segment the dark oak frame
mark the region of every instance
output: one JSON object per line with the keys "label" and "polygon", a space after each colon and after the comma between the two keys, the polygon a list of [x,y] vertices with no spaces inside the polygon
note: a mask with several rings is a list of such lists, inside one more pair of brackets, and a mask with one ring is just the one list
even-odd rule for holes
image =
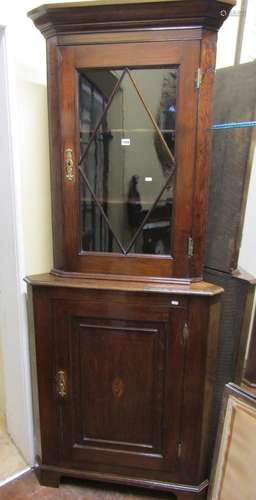
{"label": "dark oak frame", "polygon": [[[126,280],[127,275],[139,280],[163,279],[170,283],[181,279],[184,283],[202,280],[205,226],[207,217],[208,165],[210,145],[211,106],[216,50],[216,31],[225,19],[234,2],[219,2],[215,0],[174,1],[165,2],[147,2],[117,7],[118,1],[108,5],[92,5],[87,7],[85,16],[83,7],[69,5],[61,7],[50,5],[31,11],[30,16],[47,39],[52,197],[54,257],[54,272],[60,274],[92,275]],[[67,182],[63,176],[64,150],[72,147],[76,166],[79,161],[79,146],[77,124],[77,90],[76,73],[79,68],[158,66],[173,65],[180,68],[178,95],[177,154],[177,171],[176,198],[172,239],[172,257],[88,253],[80,252],[79,230],[78,169],[73,182]],[[189,238],[193,239],[194,249],[193,256],[188,256]],[[201,83],[197,72],[199,67],[201,71]],[[115,30],[111,21],[115,18]]]}
{"label": "dark oak frame", "polygon": [[[195,72],[199,62],[198,43],[175,42],[174,47],[171,42],[155,43],[147,43],[147,53],[143,44],[132,43],[128,44],[91,45],[86,47],[59,48],[62,61],[60,80],[60,95],[62,114],[61,128],[63,132],[62,151],[64,157],[64,151],[68,148],[73,148],[75,161],[78,161],[79,153],[78,132],[76,124],[78,123],[77,96],[76,92],[77,84],[76,72],[81,68],[116,67],[135,67],[162,65],[174,66],[179,68],[179,82],[177,100],[178,117],[177,122],[177,134],[176,157],[177,168],[176,183],[175,219],[173,231],[173,258],[169,257],[113,254],[87,253],[80,251],[79,210],[78,190],[79,174],[77,170],[73,184],[63,178],[64,233],[65,245],[67,252],[67,269],[74,272],[107,274],[111,268],[111,274],[152,276],[156,267],[158,277],[168,277],[174,272],[171,268],[175,267],[181,276],[187,276],[189,258],[187,254],[188,237],[191,233],[193,192],[190,187],[193,183],[193,160],[196,137],[196,113],[197,93],[194,89]],[[192,88],[192,93],[189,108],[185,97]],[[188,158],[188,150],[191,156]],[[69,84],[67,89],[67,80]]]}
{"label": "dark oak frame", "polygon": [[[178,500],[205,499],[210,457],[210,427],[217,354],[220,287],[202,281],[204,238],[207,214],[208,169],[212,92],[214,73],[217,31],[234,4],[234,0],[189,0],[149,1],[132,4],[115,0],[108,3],[49,5],[34,10],[29,15],[47,39],[49,118],[53,223],[54,269],[50,274],[27,278],[31,308],[31,346],[34,386],[34,399],[38,470],[41,483],[58,487],[60,477],[65,475],[162,490],[174,494]],[[77,68],[160,66],[179,66],[178,107],[178,138],[176,148],[177,167],[175,224],[172,253],[173,257],[129,256],[80,254],[78,223],[78,170],[70,180],[65,179],[64,150],[73,148],[75,165],[79,163],[79,140],[77,126]],[[139,378],[141,364],[136,357],[139,346],[133,344],[135,335],[145,334],[145,352],[152,348],[151,334],[154,329],[156,352],[143,367],[154,381],[152,392],[149,382],[146,389],[155,402],[145,416],[140,405],[140,415],[147,429],[155,429],[150,438],[145,438],[140,421],[137,425],[137,440],[129,437],[131,407],[122,413],[127,426],[120,420],[113,427],[113,393],[110,389],[118,374],[114,373],[112,359],[118,359],[116,332],[121,323],[123,338],[131,332],[128,360],[124,359],[116,371],[123,370],[122,381],[129,395],[147,402],[144,391],[137,389],[135,371]],[[80,443],[83,407],[89,404],[81,390],[78,394],[82,366],[84,375],[88,369],[88,378],[99,376],[97,389],[102,396],[101,377],[93,369],[95,359],[102,366],[107,362],[109,369],[109,385],[104,394],[104,407],[113,428],[113,437],[90,436],[102,442]],[[86,335],[98,328],[96,335],[102,335],[102,343],[98,350],[94,348],[95,336],[91,343],[83,338],[78,348],[81,330],[80,317],[87,326]],[[189,237],[194,241],[194,251],[188,252]],[[149,444],[146,454],[141,451],[140,442]],[[91,357],[86,365],[84,358],[90,350]],[[61,375],[65,391],[57,384]],[[105,339],[104,332],[112,336],[113,342]],[[135,368],[130,369],[135,358],[138,362]],[[94,405],[90,407],[92,423]],[[140,347],[143,359],[143,342]]]}

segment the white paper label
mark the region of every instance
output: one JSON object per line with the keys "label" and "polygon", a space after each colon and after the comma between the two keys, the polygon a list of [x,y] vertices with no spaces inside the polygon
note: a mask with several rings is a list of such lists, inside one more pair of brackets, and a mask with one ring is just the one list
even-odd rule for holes
{"label": "white paper label", "polygon": [[128,138],[122,138],[121,141],[121,145],[124,146],[130,146],[130,139]]}
{"label": "white paper label", "polygon": [[179,305],[179,301],[173,300],[172,299],[171,304],[174,305],[178,306]]}

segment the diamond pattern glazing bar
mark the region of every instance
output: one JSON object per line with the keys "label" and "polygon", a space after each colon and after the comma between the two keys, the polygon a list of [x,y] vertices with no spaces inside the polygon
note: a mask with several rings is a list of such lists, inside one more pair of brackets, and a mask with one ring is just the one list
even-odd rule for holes
{"label": "diamond pattern glazing bar", "polygon": [[[92,210],[90,232],[96,231],[95,221],[104,220],[112,234],[115,242],[111,250],[103,244],[96,245],[93,251],[120,251],[124,255],[135,253],[170,255],[171,216],[174,197],[175,157],[176,82],[177,70],[170,68],[156,68],[141,70],[126,68],[122,70],[87,70],[82,76],[84,97],[83,105],[80,98],[80,134],[82,155],[78,165],[84,187],[81,197],[81,212],[86,214],[84,206]],[[88,213],[82,221],[83,242],[88,238]],[[88,251],[86,243],[81,249]]]}

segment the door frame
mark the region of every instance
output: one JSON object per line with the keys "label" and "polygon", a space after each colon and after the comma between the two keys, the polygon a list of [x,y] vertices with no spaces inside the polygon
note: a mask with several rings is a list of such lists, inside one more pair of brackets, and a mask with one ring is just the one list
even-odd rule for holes
{"label": "door frame", "polygon": [[[195,166],[197,138],[196,127],[198,104],[198,94],[194,84],[194,77],[200,61],[200,40],[166,40],[159,42],[152,41],[144,43],[132,42],[128,44],[121,39],[118,44],[107,44],[99,39],[97,44],[68,46],[57,46],[58,59],[51,71],[58,74],[59,104],[58,111],[54,100],[51,109],[51,115],[59,113],[58,120],[62,132],[52,146],[52,156],[56,149],[63,152],[51,171],[54,178],[63,170],[63,160],[67,151],[72,150],[74,163],[78,162],[80,154],[79,145],[77,86],[78,80],[78,71],[86,69],[109,68],[117,68],[168,67],[178,68],[179,75],[177,93],[177,117],[176,128],[177,132],[176,153],[177,164],[174,213],[172,233],[172,247],[171,256],[134,254],[104,253],[104,261],[100,252],[82,252],[79,238],[80,229],[79,218],[79,171],[74,172],[71,180],[67,175],[62,176],[62,200],[64,217],[63,230],[65,245],[63,251],[66,268],[69,272],[100,275],[133,276],[145,279],[175,279],[180,278],[186,283],[193,279],[189,271],[191,257],[188,254],[188,242],[193,230],[193,199],[199,195],[194,188],[193,178]],[[190,107],[186,106],[185,96],[190,96]],[[50,95],[56,91],[50,88]]]}

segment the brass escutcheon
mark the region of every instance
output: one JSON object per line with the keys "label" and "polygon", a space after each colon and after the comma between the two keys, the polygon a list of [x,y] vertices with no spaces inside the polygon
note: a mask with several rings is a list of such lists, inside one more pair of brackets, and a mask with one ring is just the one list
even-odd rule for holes
{"label": "brass escutcheon", "polygon": [[56,379],[57,393],[59,397],[63,398],[67,396],[67,376],[64,370],[59,370],[56,375]]}
{"label": "brass escutcheon", "polygon": [[68,181],[73,181],[74,177],[74,173],[73,171],[74,167],[73,156],[73,150],[70,148],[69,148],[65,150],[65,176]]}

